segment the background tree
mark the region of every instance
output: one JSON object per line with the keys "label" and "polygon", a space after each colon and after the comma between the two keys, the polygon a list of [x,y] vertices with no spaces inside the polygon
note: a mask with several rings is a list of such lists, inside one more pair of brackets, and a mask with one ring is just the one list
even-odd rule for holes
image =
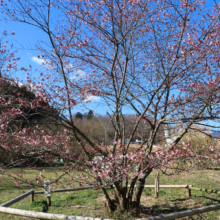
{"label": "background tree", "polygon": [[[35,2],[19,0],[11,0],[9,5],[2,3],[2,11],[8,19],[37,27],[47,35],[48,41],[43,44],[38,45],[39,56],[47,60],[47,71],[46,76],[42,75],[42,83],[37,83],[32,81],[41,98],[47,100],[50,106],[55,108],[60,112],[59,119],[68,131],[63,137],[67,135],[73,135],[85,155],[78,159],[83,166],[91,169],[90,176],[94,178],[93,184],[101,188],[111,211],[118,209],[123,211],[130,210],[138,215],[140,211],[140,201],[146,178],[155,169],[161,169],[172,166],[177,159],[187,160],[192,157],[197,158],[197,154],[186,143],[181,149],[177,144],[194,124],[205,124],[207,120],[219,120],[219,87],[220,83],[219,70],[219,5],[215,4],[210,11],[204,8],[204,1],[193,0],[182,0],[178,1],[166,0],[157,1],[127,0],[96,1],[90,0],[53,2],[42,0]],[[72,116],[72,111],[83,102],[88,102],[90,96],[99,96],[104,104],[109,107],[108,114],[114,129],[114,143],[111,150],[102,147],[81,130]],[[156,154],[152,152],[153,145],[160,128],[165,125],[173,126],[180,125],[183,129],[164,153],[159,150]],[[130,152],[131,142],[142,120],[149,124],[149,135],[134,152]],[[124,114],[125,108],[129,108],[137,117],[133,122],[128,141],[125,142],[127,131]],[[111,198],[103,184],[115,184],[115,199]],[[102,155],[103,161],[98,163],[93,160],[95,155]],[[22,140],[34,140],[34,138],[24,138],[27,134],[20,133]],[[218,161],[219,157],[210,153],[209,157]],[[85,76],[75,77],[82,71],[86,72]],[[68,148],[68,144],[64,143],[64,147]],[[101,168],[104,161],[105,169]],[[134,168],[138,165],[137,173]],[[69,161],[74,157],[69,156]]]}
{"label": "background tree", "polygon": [[83,119],[83,114],[79,112],[77,112],[75,116],[75,118],[79,119]]}
{"label": "background tree", "polygon": [[91,110],[90,110],[87,115],[87,119],[92,119],[93,115],[93,111]]}

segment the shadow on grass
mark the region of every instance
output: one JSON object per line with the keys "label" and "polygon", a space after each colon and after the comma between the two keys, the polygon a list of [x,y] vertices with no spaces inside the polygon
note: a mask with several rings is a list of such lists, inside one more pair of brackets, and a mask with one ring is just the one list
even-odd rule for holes
{"label": "shadow on grass", "polygon": [[[177,202],[183,202],[187,200],[188,199],[177,199],[173,200],[169,200],[169,201],[174,202],[174,207],[173,205],[172,208],[169,204],[155,205],[148,207],[142,206],[142,213],[147,215],[152,216],[163,215],[172,213],[177,212],[185,211],[187,210],[191,210],[191,208],[187,207],[180,207],[180,205],[175,204],[176,201]],[[204,196],[196,196],[196,198],[198,198],[207,199],[206,203],[202,206],[207,206],[216,204],[220,203],[220,199],[215,199],[210,197]],[[198,209],[198,205],[202,203],[198,202],[194,204],[195,208],[197,207]]]}
{"label": "shadow on grass", "polygon": [[31,206],[36,207],[43,207],[42,209],[42,213],[43,212],[47,213],[49,208],[48,207],[47,202],[44,200],[40,201],[34,201],[31,205]]}
{"label": "shadow on grass", "polygon": [[47,202],[43,207],[42,212],[48,213],[46,212],[48,212],[48,207]]}
{"label": "shadow on grass", "polygon": [[215,170],[219,171],[220,169],[220,167],[216,167],[218,168],[205,168],[208,170]]}
{"label": "shadow on grass", "polygon": [[[202,198],[209,199],[210,201],[208,201],[207,200],[206,205],[210,204],[209,205],[215,204],[217,203],[213,203],[214,202],[216,202],[220,203],[220,198],[218,199],[213,198],[205,196],[197,196],[198,199],[199,197]],[[210,202],[212,201],[214,201],[212,202]]]}
{"label": "shadow on grass", "polygon": [[168,205],[154,205],[150,207],[142,207],[142,213],[150,216],[154,216],[168,214],[176,212],[185,211],[189,209],[185,208],[180,208],[179,206],[175,206],[171,207]]}
{"label": "shadow on grass", "polygon": [[169,200],[172,202],[183,201],[187,201],[189,199],[184,198],[182,199],[174,199],[172,200],[173,199]]}

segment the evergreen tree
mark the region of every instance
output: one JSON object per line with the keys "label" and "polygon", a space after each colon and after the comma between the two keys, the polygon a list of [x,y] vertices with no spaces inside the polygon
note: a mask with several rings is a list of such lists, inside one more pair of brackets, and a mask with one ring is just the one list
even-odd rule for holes
{"label": "evergreen tree", "polygon": [[90,110],[87,115],[87,119],[92,119],[93,115],[93,111],[91,110]]}
{"label": "evergreen tree", "polygon": [[83,119],[83,117],[82,113],[78,112],[77,112],[75,116],[75,118],[82,119]]}

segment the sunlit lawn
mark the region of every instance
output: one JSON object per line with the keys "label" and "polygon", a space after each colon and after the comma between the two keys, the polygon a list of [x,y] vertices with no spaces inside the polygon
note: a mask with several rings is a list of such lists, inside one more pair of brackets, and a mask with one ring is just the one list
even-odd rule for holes
{"label": "sunlit lawn", "polygon": [[[108,213],[104,208],[104,198],[101,190],[88,189],[88,190],[70,192],[54,193],[52,195],[52,207],[47,208],[46,203],[46,199],[44,195],[35,195],[35,200],[32,204],[29,197],[24,199],[13,205],[11,207],[20,209],[52,213],[61,214],[82,216],[95,217],[103,217],[115,219],[135,219],[129,215],[123,215],[119,212],[113,213]],[[186,199],[186,189],[173,189],[161,188],[159,194],[159,199],[154,199],[154,189],[148,189],[150,188],[144,190],[142,198],[142,217],[146,217],[152,215],[166,214],[172,212],[185,210],[217,203],[220,201],[219,195],[202,192],[193,190],[191,199]],[[178,185],[191,184],[194,186],[203,188],[216,189],[220,190],[219,178],[220,170],[204,170],[182,174],[175,176],[169,176],[160,174],[160,184],[165,185]],[[31,187],[26,184],[21,183],[18,187],[6,176],[0,176],[0,205],[31,189]],[[63,167],[56,167],[58,168],[45,168],[25,169],[23,175],[26,178],[34,181],[34,176],[44,169],[47,179],[53,180],[60,174],[62,174]],[[215,212],[211,212],[200,215],[193,216],[193,218],[184,218],[187,219],[217,219],[220,215],[220,211]],[[70,188],[72,183],[69,182],[69,176],[67,175],[57,188]],[[8,220],[13,219],[29,219],[29,218],[13,216],[12,215],[0,214],[0,219],[4,219]],[[146,181],[146,185],[153,185],[157,173],[153,172]],[[17,168],[6,170],[10,173],[22,172],[22,169]],[[43,190],[43,188],[35,188],[34,191]],[[57,176],[53,173],[55,169]],[[113,189],[109,189],[110,192]]]}

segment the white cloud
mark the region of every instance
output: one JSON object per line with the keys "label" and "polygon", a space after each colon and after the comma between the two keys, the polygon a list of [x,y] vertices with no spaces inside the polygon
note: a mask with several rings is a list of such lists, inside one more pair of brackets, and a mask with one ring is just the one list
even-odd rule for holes
{"label": "white cloud", "polygon": [[31,83],[29,83],[17,82],[19,86],[20,87],[24,86],[30,89],[30,91],[35,92],[35,85]]}
{"label": "white cloud", "polygon": [[25,83],[20,82],[18,82],[18,84],[20,87],[26,84],[23,84]]}
{"label": "white cloud", "polygon": [[86,99],[85,98],[84,102],[88,102],[91,101],[89,102],[95,101],[99,101],[100,99],[100,97],[92,95],[88,95]]}
{"label": "white cloud", "polygon": [[31,60],[40,65],[43,65],[41,64],[46,63],[46,60],[45,59],[41,59],[37,57],[36,58],[35,56],[31,58]]}
{"label": "white cloud", "polygon": [[66,68],[71,69],[75,69],[73,65],[74,64],[68,64],[67,66],[66,64]]}
{"label": "white cloud", "polygon": [[78,69],[79,70],[74,70],[74,72],[70,77],[71,80],[75,80],[83,77],[87,74],[82,70]]}

